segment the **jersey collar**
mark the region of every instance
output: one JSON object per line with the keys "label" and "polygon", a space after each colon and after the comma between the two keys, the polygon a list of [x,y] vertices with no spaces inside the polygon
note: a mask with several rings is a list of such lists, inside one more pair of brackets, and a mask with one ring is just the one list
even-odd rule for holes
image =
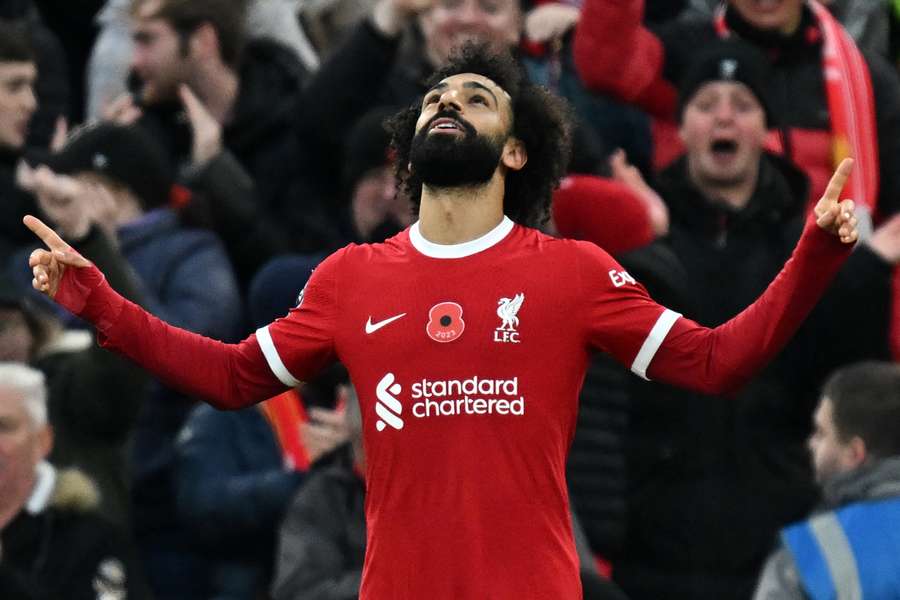
{"label": "jersey collar", "polygon": [[504,215],[503,220],[494,228],[482,236],[464,243],[447,245],[434,243],[427,240],[420,233],[418,221],[410,227],[409,234],[410,241],[414,248],[424,255],[432,258],[445,259],[461,258],[473,255],[483,251],[495,245],[504,239],[514,227],[514,222]]}

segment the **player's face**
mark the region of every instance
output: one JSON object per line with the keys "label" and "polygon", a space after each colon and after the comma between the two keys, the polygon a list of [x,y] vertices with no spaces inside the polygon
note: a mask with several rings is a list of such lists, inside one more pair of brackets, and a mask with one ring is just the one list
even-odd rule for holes
{"label": "player's face", "polygon": [[132,35],[134,42],[134,51],[132,59],[132,67],[142,84],[141,91],[141,101],[148,105],[177,99],[177,87],[187,80],[189,59],[184,56],[180,37],[173,27],[164,20],[153,16],[157,8],[156,3],[151,1],[141,4],[134,19]]}
{"label": "player's face", "polygon": [[31,492],[35,479],[35,467],[46,455],[49,450],[49,432],[46,426],[40,427],[35,425],[25,407],[24,402],[19,392],[0,386],[0,514],[22,504]]}
{"label": "player's face", "polygon": [[680,133],[686,147],[691,174],[695,178],[720,186],[737,185],[756,175],[763,146],[767,134],[764,110],[754,94],[743,84],[731,82],[710,82],[701,87],[684,108]]}
{"label": "player's face", "polygon": [[33,62],[2,62],[0,66],[0,146],[17,150],[23,147],[28,131],[28,124],[37,107],[37,103],[34,91],[34,87],[37,76],[37,71]]}
{"label": "player's face", "polygon": [[808,441],[808,446],[812,455],[816,481],[822,483],[839,474],[853,469],[857,466],[852,459],[853,455],[850,443],[840,439],[833,417],[833,408],[832,403],[828,398],[824,398],[820,403],[815,413],[813,422],[814,430]]}
{"label": "player's face", "polygon": [[730,0],[730,4],[740,15],[743,19],[756,28],[764,30],[777,30],[788,34],[793,32],[797,27],[801,19],[803,0]]}
{"label": "player's face", "polygon": [[419,21],[425,39],[428,56],[434,66],[439,67],[446,64],[453,50],[467,42],[486,43],[499,50],[517,45],[520,35],[522,23],[519,0],[438,0],[435,4],[421,15]]}
{"label": "player's face", "polygon": [[488,78],[474,74],[459,74],[444,79],[430,90],[424,98],[411,149],[411,167],[424,183],[439,187],[449,187],[485,183],[492,177],[499,165],[507,143],[510,139],[511,109],[510,101],[505,91]]}

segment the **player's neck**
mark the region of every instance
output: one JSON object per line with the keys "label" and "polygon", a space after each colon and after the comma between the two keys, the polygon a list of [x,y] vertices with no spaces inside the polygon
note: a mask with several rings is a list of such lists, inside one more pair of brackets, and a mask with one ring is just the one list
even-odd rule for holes
{"label": "player's neck", "polygon": [[447,188],[435,188],[423,185],[419,214],[419,229],[422,236],[430,242],[446,245],[463,243],[479,238],[494,229],[503,219],[504,178],[496,172],[494,176],[486,185]]}

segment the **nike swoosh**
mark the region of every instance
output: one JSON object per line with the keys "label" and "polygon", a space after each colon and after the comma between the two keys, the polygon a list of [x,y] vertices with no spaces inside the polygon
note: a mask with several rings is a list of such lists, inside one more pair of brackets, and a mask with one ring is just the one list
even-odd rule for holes
{"label": "nike swoosh", "polygon": [[370,334],[395,321],[405,316],[408,313],[403,313],[384,320],[380,321],[376,323],[372,323],[372,319],[370,315],[367,322],[365,325],[365,330],[366,334]]}

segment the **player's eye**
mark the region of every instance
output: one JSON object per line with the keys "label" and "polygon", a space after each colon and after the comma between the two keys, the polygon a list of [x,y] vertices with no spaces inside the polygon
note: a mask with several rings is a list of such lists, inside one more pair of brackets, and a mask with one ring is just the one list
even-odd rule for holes
{"label": "player's eye", "polygon": [[487,105],[488,103],[485,97],[479,94],[474,94],[470,99],[470,103],[477,104]]}
{"label": "player's eye", "polygon": [[433,94],[427,97],[426,97],[424,101],[424,105],[428,105],[433,104],[438,101],[439,97],[439,95],[437,94]]}

